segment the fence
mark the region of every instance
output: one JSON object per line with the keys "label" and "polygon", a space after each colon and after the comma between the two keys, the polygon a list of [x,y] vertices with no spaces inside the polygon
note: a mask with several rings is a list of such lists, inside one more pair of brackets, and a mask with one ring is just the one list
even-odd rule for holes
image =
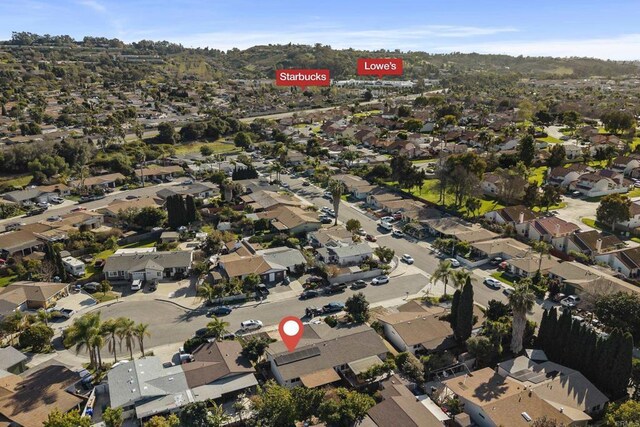
{"label": "fence", "polygon": [[146,240],[157,239],[159,238],[163,231],[164,230],[155,230],[145,233],[140,233],[128,236],[124,236],[117,241],[118,245],[125,245],[135,243]]}
{"label": "fence", "polygon": [[334,277],[327,278],[330,284],[339,283],[351,282],[357,280],[362,280],[371,279],[378,276],[382,275],[384,273],[383,270],[377,268],[374,269],[352,273],[344,274]]}

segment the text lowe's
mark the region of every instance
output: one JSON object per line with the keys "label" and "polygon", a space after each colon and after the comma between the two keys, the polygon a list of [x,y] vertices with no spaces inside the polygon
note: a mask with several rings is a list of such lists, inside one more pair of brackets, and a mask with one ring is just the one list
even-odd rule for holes
{"label": "text lowe's", "polygon": [[357,69],[358,75],[374,75],[380,78],[384,75],[394,75],[399,76],[403,74],[403,60],[400,58],[358,58]]}
{"label": "text lowe's", "polygon": [[327,69],[282,69],[276,71],[276,86],[299,86],[303,90],[309,86],[330,86],[330,71]]}

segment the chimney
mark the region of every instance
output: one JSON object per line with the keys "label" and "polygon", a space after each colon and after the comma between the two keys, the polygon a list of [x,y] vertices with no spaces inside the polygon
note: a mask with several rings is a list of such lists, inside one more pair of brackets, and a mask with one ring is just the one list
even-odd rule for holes
{"label": "chimney", "polygon": [[519,215],[518,220],[518,224],[522,224],[524,221],[524,212],[520,212]]}
{"label": "chimney", "polygon": [[555,225],[555,233],[557,237],[560,233],[560,225],[559,223]]}
{"label": "chimney", "polygon": [[596,242],[596,252],[597,254],[601,253],[602,241],[601,237],[600,239],[599,237]]}

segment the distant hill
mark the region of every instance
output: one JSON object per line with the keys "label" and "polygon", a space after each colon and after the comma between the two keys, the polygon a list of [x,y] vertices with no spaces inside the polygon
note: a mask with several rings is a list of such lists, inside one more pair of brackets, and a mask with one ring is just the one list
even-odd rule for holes
{"label": "distant hill", "polygon": [[186,48],[178,44],[145,40],[128,44],[119,40],[96,37],[86,37],[81,41],[76,41],[68,36],[42,36],[31,33],[14,33],[11,40],[0,42],[0,71],[7,68],[8,64],[38,62],[64,61],[80,64],[87,70],[96,69],[95,64],[102,69],[113,68],[114,73],[125,70],[135,73],[130,78],[136,78],[136,71],[148,77],[151,71],[168,76],[199,79],[238,78],[272,78],[276,68],[329,68],[333,78],[349,78],[355,76],[357,57],[401,57],[405,60],[404,78],[438,77],[444,74],[479,71],[504,72],[524,77],[547,78],[583,78],[596,75],[615,78],[626,75],[637,75],[640,70],[640,63],[636,61],[611,61],[589,58],[514,57],[506,55],[452,53],[448,54],[431,54],[423,52],[340,50],[318,44],[314,45],[262,45],[243,50],[235,49],[224,52],[216,49]]}

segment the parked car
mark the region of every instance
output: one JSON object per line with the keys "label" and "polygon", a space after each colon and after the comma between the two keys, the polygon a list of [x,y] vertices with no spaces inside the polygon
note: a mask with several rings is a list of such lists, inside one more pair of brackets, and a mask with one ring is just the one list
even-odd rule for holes
{"label": "parked car", "polygon": [[500,281],[494,278],[489,277],[484,279],[483,283],[489,287],[493,289],[501,289],[502,287],[502,285]]}
{"label": "parked car", "polygon": [[5,231],[11,231],[20,230],[22,225],[25,225],[22,223],[10,223],[5,226]]}
{"label": "parked car", "polygon": [[257,330],[263,327],[263,322],[259,320],[255,320],[251,319],[253,320],[248,320],[241,322],[241,329],[245,331],[253,330]]}
{"label": "parked car", "polygon": [[375,236],[368,234],[365,236],[365,240],[372,242],[376,242],[377,240],[377,238]]}
{"label": "parked car", "polygon": [[50,204],[47,202],[40,202],[35,205],[40,208],[45,208],[45,209],[50,207]]}
{"label": "parked car", "polygon": [[401,258],[402,261],[408,264],[413,264],[414,262],[414,260],[411,255],[407,254],[403,254]]}
{"label": "parked car", "polygon": [[152,280],[149,282],[148,289],[151,293],[152,292],[156,291],[158,286],[158,281],[156,280]]}
{"label": "parked car", "polygon": [[555,302],[559,302],[563,300],[566,296],[565,294],[561,293],[557,293],[550,299]]}
{"label": "parked car", "polygon": [[393,230],[393,226],[390,223],[382,221],[378,223],[378,227],[388,232]]}
{"label": "parked car", "polygon": [[506,286],[503,290],[503,294],[507,295],[505,296],[511,296],[509,295],[513,294],[514,290],[513,288],[506,288]]}
{"label": "parked car", "polygon": [[54,222],[63,220],[62,219],[62,217],[57,215],[53,216],[51,216],[47,218],[47,221]]}
{"label": "parked car", "polygon": [[319,218],[322,224],[329,224],[333,223],[333,219],[327,216],[321,216]]}
{"label": "parked car", "polygon": [[183,185],[192,185],[194,181],[189,179],[184,181],[180,184]]}
{"label": "parked car", "polygon": [[318,276],[309,276],[306,280],[307,283],[319,283],[324,281],[324,279],[322,277]]}
{"label": "parked car", "polygon": [[97,259],[94,264],[94,267],[101,268],[103,267],[105,263],[105,259]]}
{"label": "parked car", "polygon": [[397,212],[392,215],[392,216],[394,220],[401,220],[402,218],[402,214],[401,212]]}
{"label": "parked car", "polygon": [[128,200],[135,200],[139,199],[139,196],[135,195],[127,195],[126,198]]}
{"label": "parked car", "polygon": [[86,291],[90,292],[94,292],[98,291],[99,288],[100,290],[100,284],[97,282],[88,282],[83,285],[83,289]]}
{"label": "parked car", "polygon": [[305,310],[305,316],[309,317],[313,317],[324,314],[324,310],[322,308],[314,307],[307,307]]}
{"label": "parked car", "polygon": [[357,280],[351,285],[351,289],[354,290],[365,288],[367,285],[367,283],[363,280]]}
{"label": "parked car", "polygon": [[50,201],[55,204],[60,204],[64,203],[65,200],[63,198],[59,197],[53,197],[49,199],[51,200]]}
{"label": "parked car", "polygon": [[389,277],[385,275],[380,275],[382,276],[375,277],[372,281],[371,283],[374,285],[383,284],[385,284],[389,282]]}
{"label": "parked car", "polygon": [[357,235],[361,236],[365,236],[367,235],[366,231],[362,228],[359,228],[356,232]]}
{"label": "parked car", "polygon": [[261,284],[256,285],[256,291],[259,296],[265,297],[271,293],[266,285],[261,283]]}
{"label": "parked car", "polygon": [[310,186],[310,183],[309,182],[305,180],[304,182],[303,180],[302,186],[306,186],[304,187]]}
{"label": "parked car", "polygon": [[314,298],[319,296],[320,294],[317,290],[309,289],[311,290],[307,290],[303,291],[301,295],[300,294],[300,299],[303,300]]}
{"label": "parked car", "polygon": [[579,296],[573,295],[569,295],[569,296],[561,300],[560,303],[563,307],[572,308],[576,306],[580,303],[581,300]]}
{"label": "parked car", "polygon": [[494,265],[498,265],[502,263],[503,261],[504,260],[500,257],[495,257],[490,260],[490,264]]}
{"label": "parked car", "polygon": [[72,209],[71,208],[71,212],[74,212],[84,211],[88,210],[84,207],[76,207]]}
{"label": "parked car", "polygon": [[450,262],[452,268],[455,268],[460,267],[460,263],[457,259],[453,258],[449,258],[446,260]]}
{"label": "parked car", "polygon": [[33,208],[26,213],[25,216],[29,217],[30,216],[34,216],[39,215],[45,212],[46,210],[46,208]]}
{"label": "parked car", "polygon": [[75,311],[71,309],[59,308],[53,307],[48,309],[47,308],[47,312],[51,314],[53,318],[62,318],[67,319],[71,318],[72,315],[75,314]]}
{"label": "parked car", "polygon": [[173,177],[169,176],[168,176],[164,178],[165,182],[171,182],[175,179]]}
{"label": "parked car", "polygon": [[346,290],[347,288],[347,284],[345,283],[334,283],[325,289],[325,293],[330,295],[333,294],[342,292]]}
{"label": "parked car", "polygon": [[344,310],[345,305],[339,302],[331,302],[323,306],[323,313],[327,314],[330,313],[338,312]]}
{"label": "parked car", "polygon": [[394,220],[393,216],[386,216],[381,218],[380,217],[380,222],[383,222],[392,223]]}
{"label": "parked car", "polygon": [[121,186],[120,190],[123,191],[129,190],[129,185],[125,185]]}
{"label": "parked car", "polygon": [[325,193],[324,191],[323,198],[331,200],[332,198],[332,193],[328,191],[326,191]]}
{"label": "parked car", "polygon": [[207,316],[211,317],[212,316],[221,316],[230,314],[232,312],[232,308],[228,306],[219,306],[212,309],[207,312]]}
{"label": "parked car", "polygon": [[138,279],[134,280],[133,280],[131,284],[131,290],[134,291],[138,291],[142,289],[142,280]]}

